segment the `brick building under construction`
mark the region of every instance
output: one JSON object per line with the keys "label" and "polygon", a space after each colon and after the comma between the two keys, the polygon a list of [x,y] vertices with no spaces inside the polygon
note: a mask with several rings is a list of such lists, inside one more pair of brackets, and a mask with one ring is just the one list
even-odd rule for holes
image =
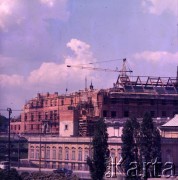
{"label": "brick building under construction", "polygon": [[92,125],[98,117],[103,117],[109,121],[116,122],[117,125],[122,124],[129,117],[134,116],[138,118],[142,118],[145,112],[149,112],[157,122],[161,119],[168,119],[174,117],[175,114],[178,114],[178,69],[177,71],[177,78],[165,77],[128,76],[127,73],[124,60],[122,71],[118,71],[119,75],[117,80],[113,87],[109,89],[102,89],[98,90],[94,89],[92,83],[88,89],[82,90],[71,94],[59,95],[57,92],[53,94],[48,93],[46,94],[42,94],[38,93],[36,97],[30,100],[25,104],[22,112],[19,118],[11,121],[11,132],[25,134],[37,134],[42,133],[54,135],[69,136],[87,136],[91,134]]}

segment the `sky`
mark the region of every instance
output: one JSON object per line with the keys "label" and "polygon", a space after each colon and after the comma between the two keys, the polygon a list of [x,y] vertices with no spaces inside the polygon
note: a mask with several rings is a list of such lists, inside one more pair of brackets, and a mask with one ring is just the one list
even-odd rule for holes
{"label": "sky", "polygon": [[[131,75],[176,77],[178,62],[178,0],[84,0],[0,0],[0,114],[8,115],[6,111],[8,106],[14,110],[12,116],[17,116],[19,112],[15,110],[21,110],[26,102],[37,95],[37,93],[58,92],[63,95],[67,87],[69,93],[77,91],[85,88],[85,78],[87,78],[87,84],[90,85],[91,81],[96,89],[112,87],[117,79],[118,73],[114,73],[87,70],[83,70],[79,68],[67,68],[67,64],[74,65],[86,64],[86,66],[113,69],[122,69],[122,59],[126,58],[128,65],[133,72]],[[108,61],[110,62],[94,63],[102,61]]]}

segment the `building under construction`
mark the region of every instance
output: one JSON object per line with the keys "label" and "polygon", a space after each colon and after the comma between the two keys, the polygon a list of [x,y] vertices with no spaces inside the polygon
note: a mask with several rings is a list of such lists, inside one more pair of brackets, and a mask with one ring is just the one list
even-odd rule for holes
{"label": "building under construction", "polygon": [[161,77],[131,76],[127,75],[127,72],[124,58],[122,70],[118,71],[119,73],[118,79],[112,88],[96,90],[91,83],[89,88],[74,93],[62,95],[57,93],[51,94],[50,93],[42,94],[38,93],[36,97],[30,100],[24,105],[22,113],[18,119],[13,119],[11,123],[11,132],[25,134],[38,134],[42,133],[51,135],[70,136],[86,136],[91,135],[93,123],[99,118],[105,118],[107,122],[114,122],[114,125],[122,125],[126,119],[133,116],[139,118],[143,117],[145,112],[149,112],[156,122],[162,123],[164,122],[159,122],[163,119],[168,119],[174,117],[175,114],[178,114],[178,70],[176,78],[168,77]]}

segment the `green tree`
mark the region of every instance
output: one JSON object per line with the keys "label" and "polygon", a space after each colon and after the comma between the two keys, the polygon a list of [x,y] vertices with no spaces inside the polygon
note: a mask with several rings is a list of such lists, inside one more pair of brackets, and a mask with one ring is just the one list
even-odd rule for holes
{"label": "green tree", "polygon": [[138,140],[139,138],[139,123],[138,123],[136,118],[133,117],[133,118],[127,120],[123,128],[122,137],[121,136],[122,142],[122,157],[124,161],[123,162],[124,169],[125,173],[128,171],[131,162],[138,162],[139,156],[138,158],[139,154]]}
{"label": "green tree", "polygon": [[106,170],[109,156],[108,143],[108,137],[107,128],[105,123],[103,119],[99,119],[96,123],[95,125],[94,134],[92,141],[92,145],[93,149],[92,157],[88,157],[87,159],[87,163],[89,166],[91,177],[94,180],[102,180]]}
{"label": "green tree", "polygon": [[[159,131],[155,125],[154,124],[151,116],[149,113],[145,113],[145,114],[142,121],[140,131],[140,148],[141,162],[155,162],[156,158],[157,160],[157,161],[161,162],[161,137]],[[151,171],[153,170],[148,170]]]}

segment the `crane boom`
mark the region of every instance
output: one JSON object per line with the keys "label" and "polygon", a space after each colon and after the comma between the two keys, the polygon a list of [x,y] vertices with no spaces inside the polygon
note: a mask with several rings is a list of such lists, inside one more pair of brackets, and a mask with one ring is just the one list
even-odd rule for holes
{"label": "crane boom", "polygon": [[[71,67],[83,69],[92,70],[102,71],[109,72],[122,72],[124,71],[116,69],[115,70],[111,69],[98,68],[94,67],[83,66],[77,65],[68,65],[66,66],[70,68]],[[127,70],[125,71],[124,72],[133,72],[131,70]]]}

